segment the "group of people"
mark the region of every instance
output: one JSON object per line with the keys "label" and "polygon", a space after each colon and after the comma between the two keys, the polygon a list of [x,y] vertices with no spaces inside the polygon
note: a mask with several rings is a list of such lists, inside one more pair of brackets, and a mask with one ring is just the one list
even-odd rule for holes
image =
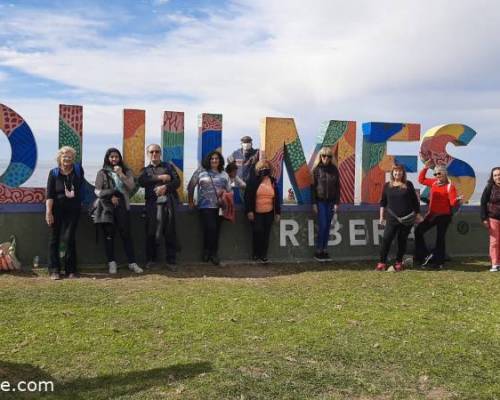
{"label": "group of people", "polygon": [[[190,179],[188,186],[188,203],[190,208],[198,210],[203,236],[202,260],[218,266],[220,262],[218,252],[220,231],[228,209],[232,209],[235,202],[243,202],[246,217],[252,228],[252,259],[266,264],[272,224],[280,220],[282,197],[279,192],[272,165],[268,160],[259,159],[260,152],[252,147],[252,139],[246,136],[241,139],[241,148],[231,154],[226,167],[223,155],[218,151],[210,152]],[[427,162],[418,177],[419,183],[429,188],[429,204],[425,216],[421,215],[419,198],[402,165],[394,165],[390,172],[390,179],[384,186],[380,204],[380,224],[385,226],[380,251],[380,259],[375,269],[382,272],[387,269],[387,261],[392,242],[397,237],[396,271],[403,270],[403,259],[411,229],[415,224],[415,261],[425,267],[441,269],[446,258],[445,236],[455,208],[462,203],[454,185],[449,181],[445,167]],[[50,228],[49,243],[49,270],[51,279],[61,279],[60,245],[65,242],[64,261],[66,278],[76,278],[77,272],[75,235],[81,211],[82,195],[85,188],[83,167],[75,162],[76,150],[65,145],[57,153],[57,167],[50,171],[47,184],[46,221]],[[145,190],[145,234],[146,268],[157,263],[158,246],[163,241],[167,268],[175,272],[180,244],[177,237],[176,224],[178,192],[181,182],[174,165],[161,159],[161,146],[153,143],[146,148],[149,163],[141,172],[137,182]],[[110,275],[118,273],[113,241],[118,233],[122,240],[129,268],[136,273],[143,273],[136,260],[130,222],[130,197],[137,187],[132,171],[125,165],[119,149],[109,148],[105,154],[102,169],[97,173],[95,184],[96,200],[91,208],[92,221],[98,226],[104,237],[104,249]],[[323,147],[318,153],[312,172],[312,207],[317,223],[317,237],[314,258],[321,262],[331,260],[327,250],[332,221],[336,216],[340,201],[340,175],[330,147]],[[490,235],[491,271],[500,271],[500,166],[492,170],[490,179],[481,197],[481,218]],[[429,251],[423,235],[435,226],[437,231],[435,247]],[[427,178],[427,172],[433,166],[435,178]]]}

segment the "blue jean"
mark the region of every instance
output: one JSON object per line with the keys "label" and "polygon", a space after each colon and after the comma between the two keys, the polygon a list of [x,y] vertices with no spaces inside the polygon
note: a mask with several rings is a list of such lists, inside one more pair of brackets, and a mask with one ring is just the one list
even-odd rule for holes
{"label": "blue jean", "polygon": [[317,219],[318,231],[316,247],[318,251],[326,250],[328,243],[330,231],[331,222],[334,214],[334,203],[326,201],[317,201],[317,206],[318,210]]}

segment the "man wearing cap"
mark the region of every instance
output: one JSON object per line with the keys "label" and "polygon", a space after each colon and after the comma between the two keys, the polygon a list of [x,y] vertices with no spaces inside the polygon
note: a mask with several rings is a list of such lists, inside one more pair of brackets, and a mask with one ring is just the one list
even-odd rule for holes
{"label": "man wearing cap", "polygon": [[241,139],[241,148],[233,152],[228,158],[228,163],[235,162],[238,167],[237,175],[244,181],[247,182],[250,178],[254,176],[255,172],[255,166],[259,159],[259,149],[254,149],[252,146],[252,138],[249,136],[243,136]]}

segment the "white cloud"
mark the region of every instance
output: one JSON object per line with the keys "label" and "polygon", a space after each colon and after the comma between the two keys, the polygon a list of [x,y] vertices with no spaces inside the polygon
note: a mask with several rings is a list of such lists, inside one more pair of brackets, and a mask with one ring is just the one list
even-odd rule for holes
{"label": "white cloud", "polygon": [[[95,100],[84,103],[86,112],[85,133],[90,138],[106,132],[121,132],[121,109],[128,105],[146,109],[153,122],[149,131],[158,132],[162,109],[185,110],[188,136],[196,137],[196,115],[201,112],[220,112],[224,114],[225,138],[230,149],[244,132],[257,135],[260,118],[264,116],[294,116],[308,150],[322,121],[328,119],[373,120],[422,123],[422,132],[434,125],[450,122],[463,122],[478,130],[477,146],[499,145],[496,126],[500,117],[500,74],[497,67],[500,59],[500,7],[492,1],[461,2],[440,0],[433,2],[360,1],[349,3],[334,1],[289,1],[285,6],[278,0],[239,0],[220,10],[208,10],[202,19],[178,12],[157,16],[173,25],[158,39],[151,41],[124,34],[112,40],[105,40],[101,33],[112,23],[100,13],[98,18],[40,13],[16,14],[7,27],[18,36],[0,47],[0,64],[73,87],[85,93],[97,93],[110,99],[105,102]],[[41,132],[49,132],[47,124],[40,119]],[[38,102],[28,111],[37,115],[35,108],[43,106]],[[475,167],[487,163],[482,158]]]}

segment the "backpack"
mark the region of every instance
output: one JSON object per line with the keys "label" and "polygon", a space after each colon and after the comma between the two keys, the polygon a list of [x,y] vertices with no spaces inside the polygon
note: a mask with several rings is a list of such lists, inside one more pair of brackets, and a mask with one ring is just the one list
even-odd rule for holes
{"label": "backpack", "polygon": [[16,240],[14,236],[10,236],[10,242],[7,242],[0,244],[0,271],[6,271],[21,270],[21,264],[17,258],[15,253],[16,249]]}

